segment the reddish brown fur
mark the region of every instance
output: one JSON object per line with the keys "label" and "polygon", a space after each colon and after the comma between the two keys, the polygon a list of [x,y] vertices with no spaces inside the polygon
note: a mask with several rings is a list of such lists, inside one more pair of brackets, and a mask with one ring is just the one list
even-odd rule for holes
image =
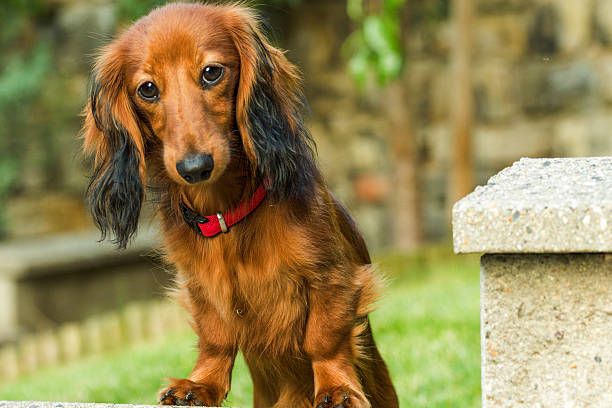
{"label": "reddish brown fur", "polygon": [[[365,244],[345,210],[335,201],[317,174],[313,196],[297,210],[296,199],[267,200],[254,212],[228,232],[211,239],[196,235],[180,217],[179,203],[183,201],[201,215],[229,210],[251,194],[259,181],[256,175],[258,159],[250,133],[250,120],[247,107],[253,97],[258,56],[253,44],[253,35],[259,37],[255,15],[243,7],[174,4],[158,9],[138,22],[102,51],[95,72],[113,101],[111,114],[128,132],[140,156],[138,172],[144,184],[147,167],[150,184],[160,188],[160,213],[167,260],[176,266],[181,295],[193,318],[193,327],[199,337],[199,358],[188,380],[173,380],[162,394],[162,403],[220,405],[230,388],[231,372],[236,351],[242,350],[254,381],[254,407],[397,407],[397,399],[386,368],[372,338],[367,315],[376,295],[376,281]],[[292,129],[298,126],[292,111],[300,82],[297,70],[280,51],[263,42],[275,68],[273,82],[276,98]],[[190,151],[207,152],[214,156],[215,168],[209,180],[192,185],[185,182],[176,171],[176,162]],[[84,130],[86,150],[94,153],[98,162],[112,154],[103,130],[97,128],[88,105]],[[204,91],[197,83],[202,67],[212,60],[227,67],[223,81]],[[154,79],[162,94],[159,103],[145,103],[135,93],[140,83]]]}

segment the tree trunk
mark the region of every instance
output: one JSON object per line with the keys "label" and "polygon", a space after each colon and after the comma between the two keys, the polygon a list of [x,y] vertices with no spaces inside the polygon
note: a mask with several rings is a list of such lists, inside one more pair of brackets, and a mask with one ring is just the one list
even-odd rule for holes
{"label": "tree trunk", "polygon": [[452,85],[451,108],[451,121],[452,151],[447,199],[450,206],[458,200],[471,192],[473,188],[473,163],[471,139],[471,133],[473,113],[473,101],[471,71],[471,53],[472,45],[471,37],[472,11],[473,5],[471,0],[453,0],[453,13],[455,36],[456,41],[452,51]]}
{"label": "tree trunk", "polygon": [[390,193],[392,216],[393,247],[404,250],[416,249],[423,241],[421,208],[420,201],[420,189],[418,148],[412,120],[412,116],[405,86],[399,79],[388,85],[386,92],[387,104],[386,102],[391,128],[390,142],[394,156],[393,165],[393,181]]}

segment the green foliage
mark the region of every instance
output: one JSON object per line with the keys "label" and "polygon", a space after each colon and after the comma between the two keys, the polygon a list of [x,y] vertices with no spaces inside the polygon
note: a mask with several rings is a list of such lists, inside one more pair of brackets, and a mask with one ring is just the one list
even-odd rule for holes
{"label": "green foliage", "polygon": [[48,16],[48,8],[43,0],[9,0],[0,10],[0,19],[3,23],[0,27],[0,47],[3,51],[0,55],[0,238],[3,234],[4,226],[4,209],[8,196],[16,186],[24,147],[24,131],[32,114],[31,110],[34,102],[40,96],[43,85],[51,66],[51,46],[44,33],[39,33],[36,26],[45,22]]}
{"label": "green foliage", "polygon": [[[413,255],[389,254],[380,258],[380,268],[390,276],[390,285],[378,308],[370,317],[378,346],[388,365],[400,399],[400,406],[417,408],[454,407],[458,408],[480,406],[479,299],[478,257],[454,257],[448,249],[427,249]],[[169,376],[186,377],[196,359],[195,347],[196,339],[192,333],[186,331],[169,335],[160,341],[132,346],[124,350],[111,352],[56,368],[51,368],[18,380],[6,381],[0,385],[0,399],[15,399],[69,401],[90,401],[114,403],[155,403],[156,392],[162,387],[163,379]],[[238,359],[233,372],[232,389],[226,406],[252,407],[252,387],[247,368],[242,359]]]}
{"label": "green foliage", "polygon": [[134,21],[146,14],[154,8],[167,3],[167,0],[117,0],[116,5],[116,11],[119,21],[128,22]]}
{"label": "green foliage", "polygon": [[405,0],[382,0],[382,6],[380,12],[373,14],[366,14],[363,9],[362,0],[347,0],[347,11],[349,15],[357,24],[357,29],[350,35],[345,44],[345,48],[351,55],[348,65],[350,73],[361,86],[374,74],[379,83],[385,84],[399,75],[402,67],[402,57],[400,19],[400,9]]}
{"label": "green foliage", "polygon": [[[354,23],[356,28],[345,42],[344,50],[348,57],[348,69],[358,85],[362,86],[369,81],[376,79],[379,85],[384,85],[400,76],[405,61],[404,42],[402,30],[408,28],[401,25],[429,24],[448,18],[450,0],[431,0],[419,1],[397,0],[378,0],[378,10],[365,11],[364,2],[368,4],[373,3],[366,0],[347,0],[347,13]],[[405,12],[407,7],[411,13]]]}
{"label": "green foliage", "polygon": [[[126,22],[134,21],[146,14],[154,8],[168,3],[168,0],[116,0],[116,11],[119,21]],[[277,6],[295,6],[303,2],[303,0],[270,0],[264,3],[267,4]],[[252,4],[256,6],[264,5],[254,1],[251,2],[247,1],[246,4]],[[199,0],[180,0],[186,2],[196,2]],[[227,0],[221,0],[218,3],[232,2]]]}
{"label": "green foliage", "polygon": [[2,238],[4,229],[5,222],[3,208],[5,204],[5,200],[17,177],[18,167],[18,163],[16,159],[12,157],[4,157],[7,155],[3,154],[0,157],[0,238]]}
{"label": "green foliage", "polygon": [[450,16],[451,0],[430,0],[423,2],[422,6],[420,9],[419,18],[427,22],[441,21],[449,18]]}
{"label": "green foliage", "polygon": [[14,53],[12,59],[8,60],[0,77],[0,107],[19,104],[29,100],[38,95],[41,89],[41,85],[45,79],[51,63],[50,44],[46,41],[41,41],[31,50]]}

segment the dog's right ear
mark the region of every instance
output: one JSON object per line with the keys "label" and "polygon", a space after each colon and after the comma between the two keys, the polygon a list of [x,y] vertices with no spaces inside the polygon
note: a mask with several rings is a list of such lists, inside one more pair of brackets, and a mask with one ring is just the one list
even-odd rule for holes
{"label": "dog's right ear", "polygon": [[89,86],[89,100],[84,112],[85,119],[83,128],[84,150],[87,155],[93,156],[93,168],[87,192],[87,203],[94,222],[101,232],[101,240],[105,239],[109,231],[114,237],[112,242],[124,249],[136,231],[142,202],[144,196],[145,174],[144,145],[143,132],[132,102],[128,93],[125,74],[125,53],[120,43],[116,42],[106,47],[98,58],[91,75]]}

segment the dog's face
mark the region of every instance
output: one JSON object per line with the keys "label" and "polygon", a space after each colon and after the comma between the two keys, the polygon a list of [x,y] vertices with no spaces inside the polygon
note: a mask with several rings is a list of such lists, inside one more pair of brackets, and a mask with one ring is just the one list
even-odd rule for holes
{"label": "dog's face", "polygon": [[237,138],[235,114],[235,96],[239,77],[240,57],[230,33],[225,27],[224,16],[206,8],[188,9],[178,9],[173,13],[156,13],[140,24],[146,25],[146,34],[135,30],[136,39],[129,42],[135,49],[130,50],[134,68],[129,74],[127,84],[128,92],[137,110],[149,123],[154,137],[161,139],[163,149],[163,160],[167,174],[177,183],[190,184],[214,182],[222,175],[230,160],[230,143],[232,138]]}
{"label": "dog's face", "polygon": [[267,193],[277,200],[305,197],[313,188],[316,172],[308,133],[302,123],[303,102],[297,70],[280,51],[268,44],[259,33],[255,16],[251,10],[238,6],[214,6],[172,3],[145,16],[106,47],[98,58],[90,82],[90,100],[85,110],[84,139],[85,150],[96,158],[88,193],[90,211],[104,238],[107,229],[112,231],[120,247],[124,247],[135,231],[144,191],[147,158],[162,162],[166,180],[180,187],[213,186],[228,170],[236,150],[251,163],[250,178],[270,180]]}

